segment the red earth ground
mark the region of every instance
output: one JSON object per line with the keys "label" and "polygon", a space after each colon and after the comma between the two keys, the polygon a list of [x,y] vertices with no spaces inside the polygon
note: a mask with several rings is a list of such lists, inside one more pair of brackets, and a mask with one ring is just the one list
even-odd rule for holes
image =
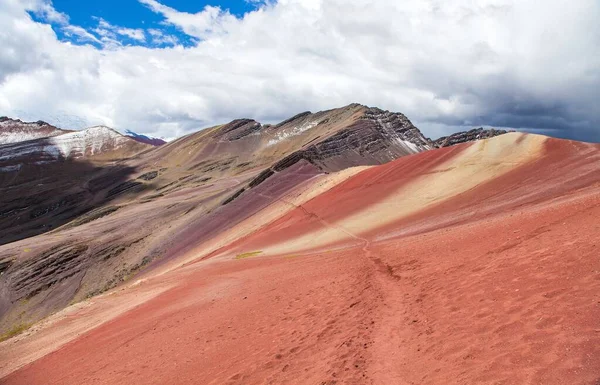
{"label": "red earth ground", "polygon": [[[100,310],[128,301],[137,306],[67,341],[54,341],[56,349],[17,370],[5,370],[1,384],[472,384],[600,384],[600,147],[567,141],[543,140],[535,156],[504,171],[500,163],[510,161],[505,157],[484,157],[486,178],[480,173],[472,174],[482,182],[437,200],[436,194],[452,185],[452,179],[430,179],[436,190],[421,190],[428,198],[421,208],[404,212],[401,205],[395,206],[404,214],[394,217],[388,212],[380,212],[384,225],[360,224],[354,219],[363,207],[377,207],[378,202],[402,203],[403,192],[425,174],[429,179],[451,171],[471,148],[467,145],[404,158],[387,165],[367,169],[208,258],[201,257],[161,275],[149,275],[142,282],[96,302],[88,313],[76,312],[46,329],[50,336],[95,316],[107,317]],[[23,360],[29,345],[19,339],[3,343],[0,362]],[[235,259],[237,253],[270,249],[255,258]],[[294,249],[294,240],[313,236],[316,242]],[[160,289],[165,291],[142,300],[143,295]],[[419,155],[431,162],[419,169]],[[484,145],[494,146],[501,142],[492,138]],[[328,241],[318,234],[332,234]]]}

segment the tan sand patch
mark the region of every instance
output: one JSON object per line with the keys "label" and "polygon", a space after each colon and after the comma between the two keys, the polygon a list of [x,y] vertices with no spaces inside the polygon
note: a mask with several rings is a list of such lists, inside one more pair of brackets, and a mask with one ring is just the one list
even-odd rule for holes
{"label": "tan sand patch", "polygon": [[365,202],[365,209],[355,212],[334,224],[327,224],[327,218],[323,218],[324,227],[317,232],[306,234],[282,243],[263,248],[265,255],[291,253],[337,242],[360,238],[360,234],[389,224],[476,187],[481,184],[498,177],[541,156],[543,149],[543,145],[547,138],[543,136],[518,133],[511,133],[505,135],[475,142],[458,156],[436,167],[429,173],[419,177],[404,186],[380,202]]}

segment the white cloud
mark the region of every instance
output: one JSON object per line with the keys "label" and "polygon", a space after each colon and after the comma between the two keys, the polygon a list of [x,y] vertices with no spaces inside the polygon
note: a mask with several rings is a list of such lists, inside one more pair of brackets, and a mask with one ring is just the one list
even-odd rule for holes
{"label": "white cloud", "polygon": [[124,45],[122,41],[124,37],[134,40],[137,44],[142,44],[146,42],[146,36],[143,29],[135,29],[118,26],[112,24],[102,18],[94,17],[98,22],[97,27],[93,28],[93,32],[100,38],[99,43],[106,49],[116,49],[120,48]]}
{"label": "white cloud", "polygon": [[41,18],[48,22],[60,24],[66,24],[69,22],[69,18],[66,14],[56,11],[52,5],[52,0],[22,0],[21,4],[25,7],[24,8],[32,12]]}
{"label": "white cloud", "polygon": [[146,41],[146,37],[144,33],[143,29],[139,29],[123,28],[122,27],[117,29],[117,33],[122,36],[126,36],[132,39],[136,40],[140,42],[144,42]]}
{"label": "white cloud", "polygon": [[141,3],[149,7],[152,11],[162,14],[165,18],[167,23],[171,24],[179,28],[187,34],[200,39],[210,38],[217,34],[222,34],[227,32],[227,28],[230,24],[239,22],[234,16],[227,12],[222,11],[219,7],[210,6],[206,6],[203,11],[194,14],[178,11],[162,4],[155,0],[137,0]]}
{"label": "white cloud", "polygon": [[[25,111],[44,119],[57,114],[76,115],[88,122],[127,128],[155,136],[173,137],[236,117],[250,117],[265,121],[278,120],[308,109],[313,111],[359,102],[405,113],[430,136],[438,136],[451,129],[481,125],[558,129],[561,135],[600,140],[600,112],[596,106],[600,95],[600,4],[597,0],[581,0],[567,4],[562,0],[477,0],[392,2],[384,0],[281,0],[277,3],[266,3],[241,19],[212,6],[194,14],[177,11],[154,0],[139,0],[174,26],[199,41],[192,48],[120,46],[118,35],[142,41],[143,30],[137,39],[105,21],[94,32],[108,49],[59,42],[49,26],[33,22],[25,11],[35,9],[22,4],[24,0],[3,0],[0,6],[0,47],[0,116]],[[170,36],[159,30],[147,30],[151,46]],[[30,0],[38,7],[49,2]]]}
{"label": "white cloud", "polygon": [[72,36],[76,37],[79,41],[88,41],[98,43],[100,44],[102,42],[98,38],[83,28],[78,26],[72,25],[67,25],[62,28],[67,36]]}
{"label": "white cloud", "polygon": [[151,37],[152,44],[157,45],[176,45],[180,42],[177,37],[172,35],[166,34],[160,29],[148,29],[147,31]]}
{"label": "white cloud", "polygon": [[98,25],[93,31],[106,40],[118,45],[119,40],[119,36],[124,36],[130,38],[139,42],[146,42],[146,37],[143,29],[135,29],[122,27],[113,25],[107,21],[102,18],[96,18],[98,21]]}

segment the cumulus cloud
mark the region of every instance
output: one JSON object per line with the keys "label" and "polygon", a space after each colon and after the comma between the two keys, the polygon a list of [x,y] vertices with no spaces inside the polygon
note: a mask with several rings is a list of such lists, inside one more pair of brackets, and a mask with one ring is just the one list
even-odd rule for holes
{"label": "cumulus cloud", "polygon": [[52,5],[51,0],[23,0],[22,5],[42,19],[51,22],[61,24],[67,24],[70,18],[66,14],[56,11]]}
{"label": "cumulus cloud", "polygon": [[[0,59],[0,116],[26,111],[43,119],[57,114],[79,116],[83,120],[170,138],[237,117],[250,117],[271,123],[301,111],[325,109],[357,102],[403,112],[433,138],[453,130],[485,125],[522,129],[585,140],[600,140],[600,36],[600,3],[596,0],[582,0],[567,3],[563,0],[479,0],[390,2],[385,0],[284,0],[260,3],[257,9],[239,18],[218,7],[208,6],[198,13],[181,12],[156,0],[138,0],[171,25],[197,40],[193,47],[183,47],[174,39],[159,47],[160,41],[171,36],[158,29],[147,31],[148,46],[113,45],[102,48],[59,41],[49,25],[33,21],[27,12],[50,2],[33,0],[25,7],[23,0],[4,0],[0,6],[0,42],[4,51]],[[112,34],[132,36],[104,26]]]}

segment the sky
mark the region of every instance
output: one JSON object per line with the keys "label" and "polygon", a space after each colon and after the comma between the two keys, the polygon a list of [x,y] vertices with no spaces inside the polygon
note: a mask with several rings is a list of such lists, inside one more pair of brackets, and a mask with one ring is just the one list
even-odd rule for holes
{"label": "sky", "polygon": [[231,0],[227,1],[173,0],[0,0],[0,114],[25,120],[44,120],[63,128],[78,129],[98,124],[169,139],[245,116],[266,123],[275,123],[303,111],[317,111],[358,103],[404,113],[427,135],[433,138],[478,126],[506,128],[586,141],[600,141],[600,2],[596,0],[410,0]]}

